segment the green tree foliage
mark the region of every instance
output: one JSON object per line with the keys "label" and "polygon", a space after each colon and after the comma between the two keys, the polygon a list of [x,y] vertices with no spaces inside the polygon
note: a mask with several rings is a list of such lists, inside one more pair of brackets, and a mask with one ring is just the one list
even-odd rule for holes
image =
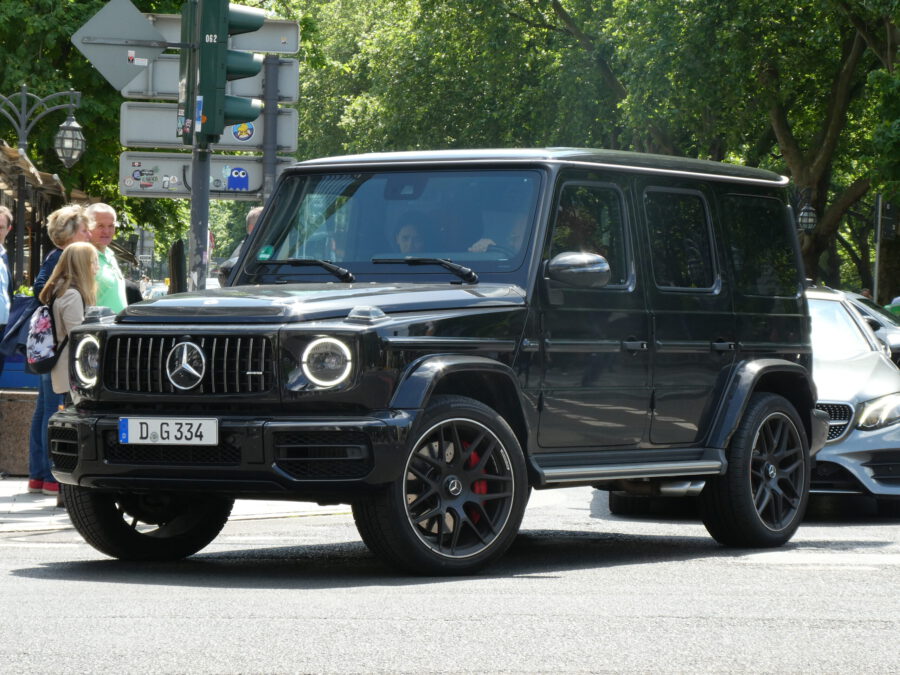
{"label": "green tree foliage", "polygon": [[[620,148],[726,160],[767,167],[789,175],[819,213],[819,226],[803,243],[808,269],[816,270],[818,257],[842,236],[857,257],[860,270],[868,263],[863,231],[848,227],[846,216],[871,189],[885,189],[897,181],[898,128],[896,64],[900,0],[801,0],[789,4],[768,0],[282,0],[244,0],[301,23],[300,157],[368,151],[460,147],[569,145]],[[107,0],[35,0],[0,5],[0,29],[5,51],[0,67],[1,91],[12,94],[24,80],[40,95],[72,86],[84,93],[79,117],[90,143],[86,157],[70,171],[63,170],[51,150],[55,125],[47,121],[33,139],[32,154],[43,168],[57,168],[65,183],[116,204],[133,220],[156,228],[165,242],[187,229],[187,202],[119,198],[116,189],[119,96],[71,45],[70,35]],[[237,237],[240,206],[215,207],[212,226],[217,235],[217,255]],[[178,0],[135,0],[140,11],[178,12]]]}

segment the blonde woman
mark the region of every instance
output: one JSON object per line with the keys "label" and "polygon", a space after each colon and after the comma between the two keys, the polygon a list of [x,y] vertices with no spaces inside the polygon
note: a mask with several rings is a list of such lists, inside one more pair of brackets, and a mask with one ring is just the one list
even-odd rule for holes
{"label": "blonde woman", "polygon": [[[40,383],[36,405],[31,424],[29,446],[29,472],[28,491],[32,493],[43,493],[53,495],[58,494],[58,485],[51,474],[48,444],[48,426],[50,416],[57,411],[63,400],[62,396],[54,392],[51,373],[40,374]],[[84,208],[78,205],[69,205],[52,212],[47,220],[48,235],[56,248],[47,255],[35,280],[33,287],[34,297],[38,298],[57,265],[64,248],[75,242],[90,242],[90,235],[87,218]],[[29,311],[24,317],[19,333],[27,334]],[[20,336],[17,341],[24,342],[24,336]]]}
{"label": "blonde woman", "polygon": [[52,212],[47,220],[47,231],[49,237],[56,248],[47,255],[41,267],[33,286],[34,296],[38,297],[56,265],[63,250],[70,244],[77,241],[84,242],[91,242],[87,216],[84,208],[78,205],[69,205]]}
{"label": "blonde woman", "polygon": [[[97,287],[95,278],[99,267],[97,249],[89,243],[75,242],[64,249],[56,266],[40,295],[40,301],[45,304],[53,303],[53,313],[57,341],[60,342],[68,336],[70,330],[83,322],[86,307],[96,304]],[[54,393],[63,394],[69,391],[68,364],[68,344],[66,344],[51,372]]]}

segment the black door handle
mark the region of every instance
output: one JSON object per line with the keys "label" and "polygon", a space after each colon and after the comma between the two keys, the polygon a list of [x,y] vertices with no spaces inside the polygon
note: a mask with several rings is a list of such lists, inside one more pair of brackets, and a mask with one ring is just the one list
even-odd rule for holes
{"label": "black door handle", "polygon": [[711,343],[711,350],[720,352],[733,351],[736,349],[736,343],[732,342],[724,341],[717,341]]}
{"label": "black door handle", "polygon": [[621,343],[625,351],[643,351],[648,349],[648,345],[647,341],[637,340],[626,340]]}

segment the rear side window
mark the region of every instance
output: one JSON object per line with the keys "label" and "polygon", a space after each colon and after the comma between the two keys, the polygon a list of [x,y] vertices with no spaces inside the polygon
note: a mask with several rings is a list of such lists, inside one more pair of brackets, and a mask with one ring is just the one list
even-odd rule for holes
{"label": "rear side window", "polygon": [[707,205],[701,193],[690,191],[676,191],[651,188],[644,193],[644,207],[650,241],[653,272],[656,285],[661,288],[682,289],[708,289],[713,286],[716,278]]}
{"label": "rear side window", "polygon": [[725,197],[723,201],[729,232],[730,247],[736,287],[739,292],[745,295],[771,297],[794,297],[800,292],[801,284],[795,252],[792,228],[784,204],[777,199],[766,197],[732,194]]}

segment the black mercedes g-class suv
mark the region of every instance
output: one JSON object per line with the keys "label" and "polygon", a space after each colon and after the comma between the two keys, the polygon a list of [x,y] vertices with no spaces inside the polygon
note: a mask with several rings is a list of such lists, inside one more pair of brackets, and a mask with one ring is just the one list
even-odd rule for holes
{"label": "black mercedes g-class suv", "polygon": [[785,196],[786,179],[767,171],[703,161],[599,150],[553,149],[418,152],[346,156],[302,162],[284,172],[224,289],[175,295],[130,306],[116,317],[91,320],[71,334],[71,406],[53,416],[49,435],[53,465],[74,525],[89,543],[111,557],[163,561],[192,555],[214,539],[226,522],[235,497],[349,503],[364,544],[388,562],[417,573],[469,573],[500,557],[517,533],[531,489],[582,486],[642,495],[700,495],[703,521],[722,544],[746,547],[778,546],[792,537],[807,507],[812,456],[823,444],[828,423],[814,406],[809,325],[793,219]]}

